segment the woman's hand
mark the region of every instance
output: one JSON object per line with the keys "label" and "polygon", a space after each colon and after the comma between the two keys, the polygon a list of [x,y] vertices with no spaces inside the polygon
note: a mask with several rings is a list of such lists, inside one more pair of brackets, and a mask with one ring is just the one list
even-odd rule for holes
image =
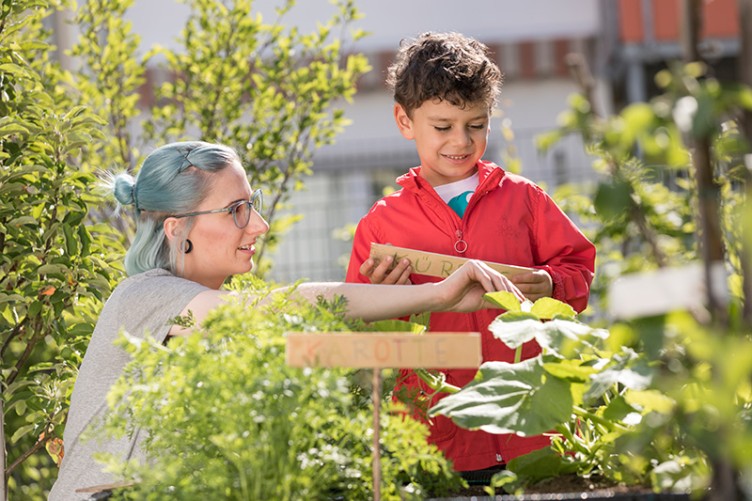
{"label": "woman's hand", "polygon": [[481,261],[471,260],[464,264],[447,278],[432,285],[441,289],[440,298],[441,303],[435,311],[446,311],[465,312],[474,311],[485,308],[496,308],[496,306],[483,300],[483,296],[486,292],[505,291],[512,292],[520,301],[524,300],[523,294],[510,280]]}

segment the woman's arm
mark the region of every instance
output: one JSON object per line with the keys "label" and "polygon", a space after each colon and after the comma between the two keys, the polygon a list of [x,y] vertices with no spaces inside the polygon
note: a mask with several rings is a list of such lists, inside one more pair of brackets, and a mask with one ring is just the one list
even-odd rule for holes
{"label": "woman's arm", "polygon": [[397,285],[334,283],[302,283],[295,291],[310,301],[315,301],[319,295],[329,299],[336,295],[342,295],[348,299],[348,316],[370,321],[400,317],[428,311],[472,311],[493,306],[484,302],[483,293],[501,290],[511,291],[522,300],[522,294],[509,280],[480,261],[469,261],[451,275],[440,282],[417,285]]}
{"label": "woman's arm", "polygon": [[[429,311],[471,311],[494,306],[485,302],[482,297],[484,293],[502,290],[511,291],[522,301],[522,293],[505,277],[481,262],[471,260],[441,282],[407,286],[397,285],[357,284],[337,282],[320,282],[302,283],[295,288],[294,293],[314,303],[320,295],[329,300],[338,295],[344,296],[348,302],[348,316],[369,321],[399,317]],[[196,324],[200,324],[209,312],[228,298],[228,292],[211,290],[201,293],[191,300],[181,315],[192,315]],[[189,334],[192,329],[174,325],[169,332],[171,336]],[[290,289],[286,287],[272,292],[283,292]]]}

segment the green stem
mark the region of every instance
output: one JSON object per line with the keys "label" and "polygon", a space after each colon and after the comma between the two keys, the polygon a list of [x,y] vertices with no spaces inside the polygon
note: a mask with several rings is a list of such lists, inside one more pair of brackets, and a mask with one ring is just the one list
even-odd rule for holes
{"label": "green stem", "polygon": [[522,355],[522,345],[521,345],[516,348],[515,353],[514,362],[515,364],[520,363]]}
{"label": "green stem", "polygon": [[459,392],[461,388],[450,384],[446,382],[444,377],[432,374],[425,369],[418,368],[413,370],[429,387],[437,392],[442,392],[452,394]]}
{"label": "green stem", "polygon": [[581,407],[574,405],[573,410],[574,414],[582,418],[588,419],[600,425],[605,427],[608,431],[612,431],[616,430],[626,432],[630,429],[618,423],[608,420],[597,415]]}

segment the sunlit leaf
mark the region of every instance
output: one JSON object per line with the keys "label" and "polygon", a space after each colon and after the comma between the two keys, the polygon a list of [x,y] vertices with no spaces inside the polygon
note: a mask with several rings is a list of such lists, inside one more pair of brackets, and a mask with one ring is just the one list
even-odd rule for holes
{"label": "sunlit leaf", "polygon": [[567,382],[549,375],[544,370],[538,357],[516,364],[510,364],[502,362],[485,362],[479,370],[479,375],[459,392],[444,398],[428,411],[433,416],[440,414],[449,417],[459,426],[469,429],[480,429],[490,433],[515,433],[526,436],[537,435],[551,430],[557,425],[567,420],[572,412],[572,399]]}

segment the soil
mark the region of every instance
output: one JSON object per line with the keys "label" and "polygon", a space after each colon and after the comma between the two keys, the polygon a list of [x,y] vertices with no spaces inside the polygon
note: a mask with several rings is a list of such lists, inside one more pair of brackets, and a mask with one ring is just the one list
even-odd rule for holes
{"label": "soil", "polygon": [[[564,475],[541,482],[525,489],[525,495],[542,494],[582,494],[587,493],[588,497],[595,496],[606,498],[628,494],[648,494],[652,492],[648,486],[630,486],[616,485],[612,483],[579,477],[575,475]],[[484,490],[484,486],[471,486],[455,493],[447,499],[466,497],[489,497],[488,493]],[[499,496],[506,494],[499,488],[495,495]]]}

